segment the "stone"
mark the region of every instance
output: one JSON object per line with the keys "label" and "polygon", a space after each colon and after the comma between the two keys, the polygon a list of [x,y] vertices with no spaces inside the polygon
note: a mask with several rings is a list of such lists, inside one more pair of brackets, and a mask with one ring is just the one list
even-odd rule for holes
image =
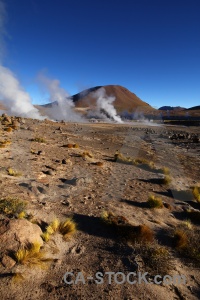
{"label": "stone", "polygon": [[7,224],[7,230],[2,234],[0,234],[0,241],[1,239],[0,248],[0,252],[4,253],[6,251],[17,251],[17,250],[20,246],[24,246],[28,243],[32,243],[37,242],[42,246],[43,245],[43,241],[41,237],[42,233],[42,231],[40,227],[36,224],[34,224],[24,219],[11,219]]}
{"label": "stone", "polygon": [[10,269],[13,267],[14,267],[14,266],[16,263],[10,256],[6,255],[4,255],[2,261],[1,261],[4,267]]}

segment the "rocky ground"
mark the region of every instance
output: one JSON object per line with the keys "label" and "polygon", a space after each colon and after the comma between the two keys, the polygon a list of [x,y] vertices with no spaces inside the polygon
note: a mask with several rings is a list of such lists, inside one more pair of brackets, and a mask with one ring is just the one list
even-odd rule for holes
{"label": "rocky ground", "polygon": [[[192,187],[200,185],[200,155],[199,128],[195,127],[149,126],[135,122],[120,125],[99,123],[70,123],[33,120],[3,116],[0,125],[0,238],[1,242],[0,285],[1,299],[150,299],[199,299],[200,291],[199,252],[193,258],[183,249],[189,245],[178,247],[174,240],[174,233],[178,227],[193,233],[194,239],[199,237],[199,214],[194,221],[189,212],[199,212],[199,204],[192,193]],[[109,285],[106,275],[102,284],[98,284],[92,279],[86,278],[100,272],[105,275],[105,272],[124,272],[140,272],[148,272],[147,281],[135,284],[128,283],[118,284],[113,280]],[[14,255],[18,249],[35,242],[40,244],[41,249],[50,260],[44,263],[45,267],[24,263],[20,264]],[[71,216],[78,227],[75,234],[65,239],[57,232],[51,235],[49,241],[45,241],[41,237],[47,226],[56,218],[62,221]],[[154,236],[147,241],[127,238],[124,228],[130,227],[133,231],[141,225],[147,226]],[[153,280],[155,274],[162,273],[171,275],[180,274],[185,275],[187,280],[186,284],[167,283],[155,284]],[[9,211],[8,207],[2,207],[2,201],[16,198],[20,201],[25,201],[27,205],[23,213]],[[63,279],[65,272],[82,273],[86,283],[66,284]],[[161,208],[150,208],[147,203],[150,194],[161,197],[164,206]],[[116,217],[118,224],[109,225],[101,218],[107,212]],[[151,245],[162,249],[156,253],[156,259],[144,254]],[[169,167],[171,182],[163,183],[162,167]],[[115,153],[119,153],[128,160],[114,160]],[[130,163],[135,158],[139,158],[144,162]],[[197,252],[200,246],[197,241]],[[186,244],[190,242],[186,239]]]}

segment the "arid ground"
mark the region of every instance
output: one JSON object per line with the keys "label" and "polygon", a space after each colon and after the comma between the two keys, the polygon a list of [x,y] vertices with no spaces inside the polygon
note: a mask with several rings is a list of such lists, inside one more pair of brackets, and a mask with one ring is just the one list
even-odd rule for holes
{"label": "arid ground", "polygon": [[[200,299],[200,256],[199,252],[200,222],[200,200],[198,193],[200,181],[200,156],[199,127],[148,126],[137,122],[127,124],[85,123],[68,123],[16,118],[1,119],[0,178],[0,246],[1,251],[0,276],[0,298],[4,300],[69,299]],[[126,282],[118,285],[113,278],[110,285],[105,272],[121,272],[125,274],[132,272],[148,272],[147,279],[148,283],[144,282],[133,284]],[[77,230],[64,236],[57,230],[50,232],[46,241],[44,234],[55,219],[61,222],[70,217],[76,224]],[[154,275],[184,275],[187,283],[177,284],[175,282],[155,284]],[[66,285],[63,279],[65,272],[73,272],[75,281],[77,272],[82,272],[86,281]],[[40,243],[39,250],[43,255],[27,258],[30,247],[35,242]],[[101,285],[86,277],[94,277],[97,272],[104,274],[104,281]],[[19,258],[16,254],[19,249],[27,250],[25,257]],[[153,208],[156,198],[161,205]],[[147,200],[151,198],[153,205]],[[118,281],[122,280],[119,274]]]}

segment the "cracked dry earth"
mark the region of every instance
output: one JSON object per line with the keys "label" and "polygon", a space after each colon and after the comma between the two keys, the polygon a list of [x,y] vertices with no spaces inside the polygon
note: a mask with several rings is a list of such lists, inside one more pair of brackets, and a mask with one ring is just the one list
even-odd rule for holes
{"label": "cracked dry earth", "polygon": [[[25,119],[25,123],[18,129],[10,133],[3,130],[4,126],[0,125],[1,139],[10,140],[12,144],[0,149],[0,198],[11,197],[17,197],[27,202],[27,213],[33,216],[38,224],[48,224],[55,218],[62,220],[68,217],[73,217],[78,229],[73,237],[65,242],[59,235],[55,235],[43,245],[48,255],[54,259],[45,269],[16,264],[11,265],[0,262],[0,298],[4,300],[33,299],[166,299],[200,299],[200,276],[199,267],[192,261],[182,256],[175,250],[170,241],[170,232],[187,218],[186,212],[187,208],[200,209],[192,196],[182,197],[181,191],[189,190],[191,186],[199,184],[200,174],[200,143],[193,143],[189,144],[182,141],[171,141],[168,137],[170,130],[198,133],[199,128],[155,126],[147,126],[137,123],[122,125],[99,123],[95,124],[67,123]],[[133,245],[125,241],[100,220],[103,211],[110,211],[116,215],[124,216],[134,226],[145,224],[152,229],[159,244],[164,245],[172,255],[172,265],[171,274],[184,274],[187,280],[186,284],[154,284],[149,274],[148,283],[134,284],[125,283],[117,284],[113,279],[110,285],[105,276],[103,284],[97,284],[94,280],[86,278],[98,272],[122,272],[126,274],[135,271],[136,256]],[[168,185],[161,184],[156,179],[162,177],[162,174],[147,170],[139,166],[120,163],[113,160],[114,155],[117,150],[125,156],[144,159],[154,162],[157,168],[168,167],[173,181]],[[159,195],[165,203],[170,204],[171,208],[153,209],[148,208],[145,204],[148,199],[149,194]],[[67,285],[62,278],[66,272],[82,273],[87,282]],[[10,176],[7,171],[9,167],[20,172],[21,176]],[[23,279],[15,280],[11,274],[18,273],[22,274]],[[45,138],[46,143],[40,143],[33,141],[35,137]],[[67,148],[66,144],[77,144],[78,148]],[[141,272],[146,272],[145,264],[139,267]],[[193,230],[199,230],[199,224],[193,224]],[[1,252],[1,261],[6,253]],[[92,155],[81,155],[87,151]],[[102,166],[95,165],[102,161]],[[6,217],[2,213],[1,220]]]}

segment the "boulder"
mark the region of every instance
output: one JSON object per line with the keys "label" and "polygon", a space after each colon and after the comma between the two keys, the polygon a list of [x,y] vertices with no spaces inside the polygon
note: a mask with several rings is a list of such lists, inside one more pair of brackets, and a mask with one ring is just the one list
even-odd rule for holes
{"label": "boulder", "polygon": [[36,242],[40,244],[41,246],[43,245],[43,241],[41,237],[42,232],[41,228],[37,225],[32,223],[25,219],[13,219],[11,220],[7,219],[3,219],[5,220],[1,220],[1,227],[4,229],[1,231],[0,238],[1,242],[0,247],[0,252],[4,253],[10,251],[17,251],[20,246],[24,246],[27,244]]}

